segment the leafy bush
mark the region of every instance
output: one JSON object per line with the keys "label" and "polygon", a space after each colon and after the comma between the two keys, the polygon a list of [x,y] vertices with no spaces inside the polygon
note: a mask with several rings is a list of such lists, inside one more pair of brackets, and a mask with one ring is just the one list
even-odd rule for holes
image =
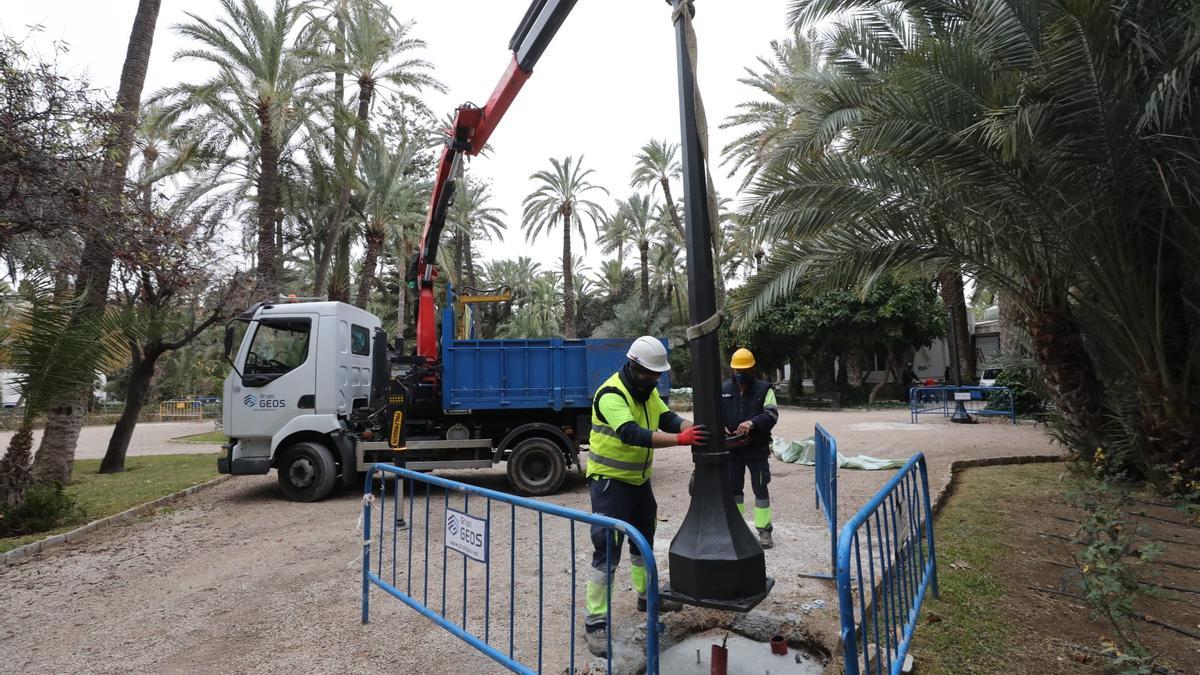
{"label": "leafy bush", "polygon": [[48,531],[76,521],[83,520],[86,516],[84,509],[78,505],[75,498],[65,492],[62,485],[58,483],[34,483],[26,490],[24,501],[16,506],[0,506],[0,536],[9,537]]}
{"label": "leafy bush", "polygon": [[[1005,368],[996,379],[995,387],[1009,387],[1015,402],[1016,415],[1030,415],[1042,409],[1043,405],[1043,399],[1039,392],[1039,384],[1030,382],[1028,374],[1011,370]],[[1008,395],[1002,392],[992,392],[990,396],[988,409],[1004,410],[1009,408]]]}

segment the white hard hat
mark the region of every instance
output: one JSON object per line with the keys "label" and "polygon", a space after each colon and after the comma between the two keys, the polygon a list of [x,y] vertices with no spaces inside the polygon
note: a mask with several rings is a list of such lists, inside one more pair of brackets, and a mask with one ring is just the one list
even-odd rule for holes
{"label": "white hard hat", "polygon": [[627,354],[629,359],[647,370],[660,373],[669,371],[671,367],[669,363],[667,350],[660,340],[651,336],[642,336],[633,342]]}

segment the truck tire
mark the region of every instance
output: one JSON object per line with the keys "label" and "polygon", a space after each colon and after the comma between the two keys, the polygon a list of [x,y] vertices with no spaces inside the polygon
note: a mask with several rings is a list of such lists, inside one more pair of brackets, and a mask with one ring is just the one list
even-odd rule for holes
{"label": "truck tire", "polygon": [[326,447],[316,442],[299,442],[285,449],[277,468],[279,484],[286,498],[292,501],[309,502],[319,501],[329,495],[335,486],[337,474],[337,468],[332,452]]}
{"label": "truck tire", "polygon": [[507,474],[511,485],[519,494],[527,496],[543,496],[553,494],[562,486],[566,473],[566,459],[560,446],[553,440],[543,437],[531,437],[520,441],[511,452],[507,461]]}

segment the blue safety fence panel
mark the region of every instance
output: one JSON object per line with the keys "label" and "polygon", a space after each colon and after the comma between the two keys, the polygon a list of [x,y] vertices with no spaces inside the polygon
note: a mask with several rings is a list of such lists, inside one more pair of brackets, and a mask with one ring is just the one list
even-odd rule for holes
{"label": "blue safety fence panel", "polygon": [[[612,555],[627,537],[643,557],[647,577],[646,648],[647,674],[658,674],[658,576],[653,550],[643,536],[627,522],[383,464],[374,464],[366,476],[363,501],[362,622],[369,620],[371,586],[378,587],[506,668],[518,673],[574,672],[590,659],[583,637],[584,583],[591,570],[591,525],[605,528]],[[619,573],[613,573],[609,594],[626,592]],[[558,595],[569,582],[569,605]],[[556,599],[546,598],[546,586],[556,589]],[[611,629],[606,672],[611,672]],[[612,601],[610,597],[608,626],[612,629]]]}
{"label": "blue safety fence panel", "polygon": [[966,412],[972,415],[1008,417],[1016,424],[1016,416],[1013,395],[1009,387],[948,386],[934,386],[932,387],[914,387],[909,390],[909,398],[911,422],[916,424],[920,415],[932,414],[951,417],[961,403]]}
{"label": "blue safety fence panel", "polygon": [[842,527],[838,544],[837,582],[846,675],[900,673],[916,628],[921,605],[930,587],[937,598],[938,592],[933,522],[925,457],[919,452],[862,508]]}
{"label": "blue safety fence panel", "polygon": [[815,453],[814,463],[815,497],[816,507],[822,511],[828,525],[830,540],[830,568],[828,573],[802,573],[801,576],[813,578],[834,579],[837,571],[838,510],[837,501],[837,484],[838,452],[835,438],[818,423],[814,429]]}

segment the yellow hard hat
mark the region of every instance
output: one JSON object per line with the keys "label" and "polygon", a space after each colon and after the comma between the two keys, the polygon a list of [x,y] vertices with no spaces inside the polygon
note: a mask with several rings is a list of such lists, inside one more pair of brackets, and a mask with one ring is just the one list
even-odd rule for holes
{"label": "yellow hard hat", "polygon": [[731,359],[730,366],[733,369],[745,369],[752,368],[755,364],[755,358],[753,354],[749,349],[741,348],[734,352]]}

